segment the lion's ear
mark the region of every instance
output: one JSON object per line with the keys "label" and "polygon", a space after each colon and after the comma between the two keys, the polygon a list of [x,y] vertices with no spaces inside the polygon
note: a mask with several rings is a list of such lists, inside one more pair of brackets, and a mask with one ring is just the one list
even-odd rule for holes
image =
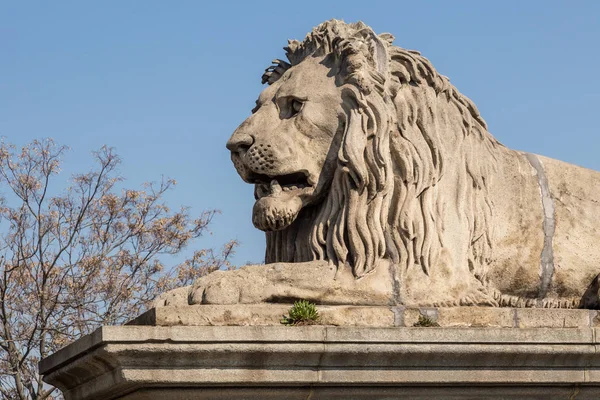
{"label": "lion's ear", "polygon": [[350,37],[346,39],[339,38],[333,42],[335,54],[340,66],[339,75],[343,83],[350,83],[356,85],[363,93],[368,94],[375,89],[380,95],[385,92],[390,73],[388,47],[388,41],[375,34],[371,28],[364,28],[355,33]]}
{"label": "lion's ear", "polygon": [[389,68],[389,58],[387,48],[387,43],[370,28],[366,28],[357,32],[354,36],[360,38],[368,45],[368,49],[371,55],[371,58],[374,64],[373,66],[379,73],[383,75],[384,79],[387,79]]}

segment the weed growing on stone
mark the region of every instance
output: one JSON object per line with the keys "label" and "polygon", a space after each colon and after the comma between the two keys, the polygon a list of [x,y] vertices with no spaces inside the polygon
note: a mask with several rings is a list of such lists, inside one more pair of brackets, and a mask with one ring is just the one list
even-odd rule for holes
{"label": "weed growing on stone", "polygon": [[418,321],[412,326],[417,327],[439,327],[440,325],[428,316],[424,315],[419,315]]}
{"label": "weed growing on stone", "polygon": [[306,300],[301,300],[295,302],[288,312],[289,316],[283,316],[281,323],[285,325],[291,325],[295,326],[304,325],[311,325],[318,324],[320,320],[320,316],[315,304],[310,302]]}

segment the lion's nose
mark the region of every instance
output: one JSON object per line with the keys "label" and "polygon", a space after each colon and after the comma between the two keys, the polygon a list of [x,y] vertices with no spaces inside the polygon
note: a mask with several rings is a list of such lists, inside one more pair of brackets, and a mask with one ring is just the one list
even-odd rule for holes
{"label": "lion's nose", "polygon": [[244,152],[248,150],[252,145],[254,143],[254,139],[251,135],[238,133],[234,133],[225,146],[232,152]]}

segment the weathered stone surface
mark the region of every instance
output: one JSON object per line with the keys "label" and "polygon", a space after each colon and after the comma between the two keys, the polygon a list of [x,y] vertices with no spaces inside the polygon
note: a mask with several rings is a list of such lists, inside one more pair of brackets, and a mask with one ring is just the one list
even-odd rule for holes
{"label": "weathered stone surface", "polygon": [[[259,304],[241,306],[233,305],[170,306],[153,308],[127,324],[129,325],[183,326],[238,326],[281,325],[282,317],[287,314],[292,304]],[[346,326],[393,327],[395,316],[392,307],[325,306],[319,306],[318,310],[321,317],[320,325]]]}
{"label": "weathered stone surface", "polygon": [[[441,326],[448,327],[462,326],[481,327],[514,327],[515,323],[515,310],[508,308],[495,308],[473,307],[452,307],[450,308],[442,308],[438,309],[438,316],[437,321]],[[581,310],[583,314],[587,317],[589,312]],[[589,326],[588,323],[580,326]]]}
{"label": "weathered stone surface", "polygon": [[247,305],[242,307],[238,306],[219,305],[201,306],[173,306],[154,308],[141,315],[137,318],[129,322],[128,325],[184,326],[231,326],[250,325],[254,326],[265,325],[280,325],[282,316],[288,313],[290,305],[282,304],[266,304],[262,305]]}
{"label": "weathered stone surface", "polygon": [[518,328],[535,328],[539,327],[556,328],[570,328],[586,326],[587,325],[592,326],[592,319],[596,316],[596,311],[578,310],[543,309],[515,309]]}
{"label": "weathered stone surface", "polygon": [[369,307],[347,306],[320,306],[318,309],[321,316],[321,324],[325,325],[344,326],[386,327],[393,327],[395,318],[393,310],[389,307]]}
{"label": "weathered stone surface", "polygon": [[[266,232],[266,266],[250,266],[238,271],[216,272],[198,280],[193,286],[161,297],[155,305],[262,303],[307,299],[323,304],[431,306],[503,306],[508,307],[599,308],[600,270],[600,173],[551,159],[505,148],[492,136],[474,104],[460,92],[419,53],[394,46],[392,34],[377,34],[363,23],[349,24],[331,19],[315,28],[303,41],[291,41],[286,48],[287,61],[275,60],[262,77],[269,85],[260,95],[252,115],[237,128],[227,143],[235,167],[243,180],[255,185],[255,202],[252,218],[256,227]],[[440,314],[440,318],[452,319],[452,314]]]}
{"label": "weathered stone surface", "polygon": [[548,178],[549,192],[554,203],[556,225],[552,245],[554,261],[554,284],[551,288],[553,297],[571,297],[580,295],[579,291],[574,291],[572,287],[587,287],[598,272],[600,265],[600,256],[598,236],[600,231],[600,226],[597,222],[600,218],[600,174],[566,163],[544,157],[540,157]]}
{"label": "weathered stone surface", "polygon": [[[475,307],[412,308],[389,306],[317,306],[321,318],[320,325],[382,327],[412,327],[419,322],[419,316],[425,316],[442,327],[473,327],[485,328],[489,327],[508,328],[588,328],[597,326],[597,311],[587,310],[537,309],[523,309]],[[172,326],[215,326],[280,325],[282,316],[288,314],[291,304],[261,304],[257,305],[216,305],[170,306],[154,308],[128,323],[128,325]]]}
{"label": "weathered stone surface", "polygon": [[61,388],[68,400],[149,399],[237,399],[313,398],[320,399],[351,398],[356,399],[441,398],[555,398],[559,395],[592,398],[600,396],[600,360],[597,356],[598,337],[592,328],[583,329],[429,328],[396,328],[245,326],[224,327],[206,326],[171,326],[167,327],[125,326],[121,327],[104,327],[74,343],[41,362],[40,369],[46,381]]}

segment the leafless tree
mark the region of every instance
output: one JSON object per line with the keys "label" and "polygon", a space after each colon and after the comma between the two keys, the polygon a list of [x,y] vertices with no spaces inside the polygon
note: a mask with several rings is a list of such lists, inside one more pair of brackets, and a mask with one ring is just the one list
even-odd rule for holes
{"label": "leafless tree", "polygon": [[0,205],[0,393],[4,399],[58,399],[61,393],[42,382],[37,373],[37,362],[70,342],[104,324],[119,324],[139,314],[158,293],[192,282],[197,277],[220,268],[232,268],[229,261],[237,243],[231,241],[221,251],[203,250],[195,252],[190,259],[173,268],[164,268],[161,255],[176,255],[191,241],[206,231],[215,211],[204,212],[194,220],[185,208],[172,212],[163,201],[164,193],[176,183],[168,178],[157,184],[147,184],[140,190],[116,190],[122,180],[115,174],[119,159],[110,148],[105,147],[94,153],[96,167],[89,172],[74,175],[62,192],[50,184],[56,183],[65,147],[58,146],[50,139],[33,142],[19,150],[13,145],[0,142],[0,192],[3,196]]}

